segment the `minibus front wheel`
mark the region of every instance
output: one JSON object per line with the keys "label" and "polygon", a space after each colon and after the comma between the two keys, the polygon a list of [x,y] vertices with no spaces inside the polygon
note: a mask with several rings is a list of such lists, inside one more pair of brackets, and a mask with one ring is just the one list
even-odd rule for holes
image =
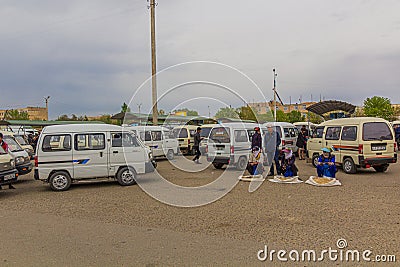
{"label": "minibus front wheel", "polygon": [[127,167],[123,167],[118,171],[116,176],[118,183],[122,186],[129,186],[135,184],[136,184],[136,175],[135,171],[131,168]]}
{"label": "minibus front wheel", "polygon": [[56,171],[50,176],[49,180],[50,186],[53,191],[64,191],[68,190],[71,185],[72,180],[71,179],[70,175],[67,172],[63,171]]}

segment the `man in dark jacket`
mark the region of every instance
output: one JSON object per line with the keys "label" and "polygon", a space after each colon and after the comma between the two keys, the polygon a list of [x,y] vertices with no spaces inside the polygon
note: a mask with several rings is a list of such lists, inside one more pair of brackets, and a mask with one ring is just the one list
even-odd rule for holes
{"label": "man in dark jacket", "polygon": [[252,136],[252,141],[251,148],[253,151],[253,148],[258,147],[258,148],[262,148],[262,138],[261,134],[260,129],[259,127],[256,127],[254,128],[255,132]]}
{"label": "man in dark jacket", "polygon": [[195,150],[195,157],[193,159],[194,162],[198,164],[202,164],[199,161],[199,159],[201,155],[200,148],[199,150],[200,143],[202,139],[200,135],[201,129],[202,128],[198,127],[196,132],[194,136],[194,143],[193,147]]}
{"label": "man in dark jacket", "polygon": [[264,137],[264,152],[266,156],[267,160],[269,166],[271,166],[270,169],[269,176],[273,176],[274,174],[274,165],[273,163],[275,162],[277,174],[280,175],[281,173],[280,165],[279,160],[279,146],[281,142],[281,138],[279,134],[274,129],[272,124],[268,124],[267,127],[268,131],[266,133]]}

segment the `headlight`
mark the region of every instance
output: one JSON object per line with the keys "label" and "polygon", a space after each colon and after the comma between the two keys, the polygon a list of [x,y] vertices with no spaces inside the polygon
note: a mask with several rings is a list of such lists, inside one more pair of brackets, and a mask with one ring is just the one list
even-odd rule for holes
{"label": "headlight", "polygon": [[11,167],[15,167],[15,162],[12,158],[12,160],[10,160],[10,163]]}
{"label": "headlight", "polygon": [[16,157],[15,160],[15,164],[18,165],[23,163],[24,161],[24,157],[20,156],[18,157]]}
{"label": "headlight", "polygon": [[24,160],[25,162],[29,162],[30,160],[30,158],[29,157],[25,157]]}

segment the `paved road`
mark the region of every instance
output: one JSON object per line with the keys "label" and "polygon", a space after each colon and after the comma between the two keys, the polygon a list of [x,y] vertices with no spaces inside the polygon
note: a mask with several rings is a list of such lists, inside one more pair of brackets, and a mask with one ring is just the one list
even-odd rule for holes
{"label": "paved road", "polygon": [[[52,192],[46,184],[33,180],[32,175],[23,176],[16,190],[0,190],[0,239],[0,266],[102,266],[213,265],[282,265],[279,261],[261,263],[257,259],[257,252],[266,245],[271,249],[299,250],[312,249],[320,251],[329,247],[336,248],[336,241],[340,238],[346,239],[349,249],[372,250],[374,254],[395,254],[400,261],[400,165],[396,164],[390,167],[387,173],[376,173],[372,170],[363,171],[355,175],[347,175],[340,171],[338,177],[342,183],[342,187],[321,188],[304,184],[288,185],[265,182],[254,193],[249,193],[248,183],[240,182],[224,197],[208,205],[195,208],[182,208],[165,205],[144,193],[139,186],[121,187],[113,182],[73,185],[69,191],[60,193]],[[209,166],[199,173],[184,171],[162,159],[159,163],[158,171],[171,182],[183,186],[202,186],[214,181],[226,170],[217,170]],[[314,174],[314,169],[303,161],[298,161],[301,179]],[[237,179],[237,172],[229,170],[232,180]],[[303,262],[298,266],[312,266],[312,263]],[[293,266],[293,262],[288,262],[284,266]],[[328,267],[333,262],[325,262]]]}

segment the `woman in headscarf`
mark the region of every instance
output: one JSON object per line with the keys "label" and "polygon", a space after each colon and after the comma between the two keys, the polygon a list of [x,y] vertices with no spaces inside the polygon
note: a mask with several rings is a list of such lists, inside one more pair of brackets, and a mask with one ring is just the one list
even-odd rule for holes
{"label": "woman in headscarf", "polygon": [[263,172],[263,156],[259,147],[258,146],[254,146],[256,147],[253,147],[252,152],[250,155],[249,160],[247,167],[248,172],[252,175],[262,174]]}
{"label": "woman in headscarf", "polygon": [[290,148],[286,148],[281,151],[285,154],[284,155],[281,160],[281,173],[286,177],[290,177],[297,176],[298,174],[298,169],[295,164],[295,156]]}
{"label": "woman in headscarf", "polygon": [[318,177],[326,177],[335,178],[335,173],[336,175],[337,169],[335,163],[335,156],[331,154],[331,149],[326,147],[325,147],[323,148],[322,149],[322,153],[319,157],[318,159],[317,172]]}

